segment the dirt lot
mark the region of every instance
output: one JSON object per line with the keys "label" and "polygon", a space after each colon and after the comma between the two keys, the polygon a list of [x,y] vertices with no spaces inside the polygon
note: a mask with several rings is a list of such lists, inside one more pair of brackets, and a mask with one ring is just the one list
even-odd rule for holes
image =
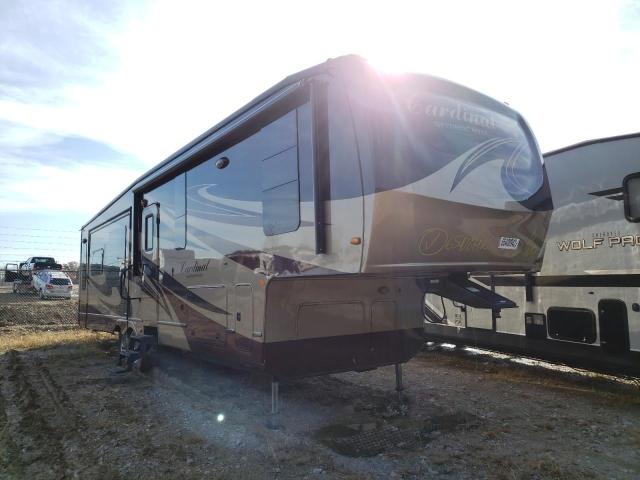
{"label": "dirt lot", "polygon": [[270,419],[270,379],[210,365],[170,349],[156,353],[156,367],[149,373],[116,373],[114,337],[84,331],[24,326],[5,326],[0,336],[0,478],[33,479],[90,478],[180,478],[245,479],[492,478],[505,479],[640,478],[640,397],[637,382],[522,365],[506,357],[495,358],[458,351],[423,352],[404,367],[406,394],[402,404],[395,399],[393,368],[295,381],[281,385],[281,414]]}
{"label": "dirt lot", "polygon": [[77,323],[77,307],[78,303],[77,286],[74,286],[71,299],[52,299],[42,300],[34,293],[13,294],[10,284],[0,283],[0,328],[21,325],[29,326],[40,325],[65,325]]}

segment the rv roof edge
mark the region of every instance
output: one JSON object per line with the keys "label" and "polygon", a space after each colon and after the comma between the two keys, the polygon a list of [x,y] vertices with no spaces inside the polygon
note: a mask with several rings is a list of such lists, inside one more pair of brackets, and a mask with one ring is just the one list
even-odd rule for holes
{"label": "rv roof edge", "polygon": [[577,143],[546,152],[542,155],[545,157],[551,156],[569,151],[575,150],[575,149],[592,145],[602,143],[612,142],[640,137],[640,132],[631,133],[618,135],[614,136],[604,137],[582,141]]}

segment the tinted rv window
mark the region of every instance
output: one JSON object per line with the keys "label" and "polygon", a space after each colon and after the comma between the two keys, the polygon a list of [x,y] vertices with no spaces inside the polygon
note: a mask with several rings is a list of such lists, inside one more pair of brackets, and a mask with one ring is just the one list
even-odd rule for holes
{"label": "tinted rv window", "polygon": [[128,244],[129,215],[127,215],[101,227],[91,232],[89,240],[91,252],[91,274],[104,273],[110,276],[117,276],[126,263]]}
{"label": "tinted rv window", "polygon": [[261,228],[265,235],[274,235],[297,230],[300,224],[300,182],[307,201],[313,199],[311,128],[311,117],[309,101],[276,118],[272,117],[262,125],[256,125],[251,135],[187,172],[187,206],[189,231],[198,239],[188,240],[188,249],[197,255],[209,255],[200,250],[214,249],[218,252],[226,254],[240,250],[249,243],[230,242],[226,232],[234,232],[234,239],[251,239]]}
{"label": "tinted rv window", "polygon": [[145,250],[149,251],[154,248],[153,239],[156,235],[159,237],[159,249],[164,250],[183,249],[186,245],[186,174],[182,173],[160,186],[149,192],[145,193],[144,198],[151,204],[155,203],[159,204],[159,231],[155,232],[152,226],[145,226],[145,232],[149,232],[151,236],[145,236]]}
{"label": "tinted rv window", "polygon": [[261,151],[262,173],[263,230],[266,236],[296,231],[300,223],[299,194],[298,145],[297,122],[297,111],[294,110],[263,128],[257,135],[265,148]]}

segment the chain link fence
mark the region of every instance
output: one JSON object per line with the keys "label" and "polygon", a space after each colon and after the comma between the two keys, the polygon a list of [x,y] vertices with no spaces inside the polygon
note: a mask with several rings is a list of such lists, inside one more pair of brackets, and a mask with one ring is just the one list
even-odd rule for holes
{"label": "chain link fence", "polygon": [[0,329],[27,327],[32,330],[40,328],[49,330],[64,329],[77,325],[78,299],[78,270],[70,270],[42,271],[32,273],[21,271],[17,269],[5,268],[0,271]]}

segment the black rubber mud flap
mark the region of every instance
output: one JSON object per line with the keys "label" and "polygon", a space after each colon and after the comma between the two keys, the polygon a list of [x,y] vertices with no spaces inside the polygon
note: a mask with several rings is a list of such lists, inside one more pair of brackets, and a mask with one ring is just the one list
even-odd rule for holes
{"label": "black rubber mud flap", "polygon": [[517,306],[515,302],[494,292],[478,283],[472,281],[465,277],[451,276],[452,277],[429,278],[416,279],[419,288],[425,293],[432,293],[471,307],[498,310],[505,308],[516,308]]}

